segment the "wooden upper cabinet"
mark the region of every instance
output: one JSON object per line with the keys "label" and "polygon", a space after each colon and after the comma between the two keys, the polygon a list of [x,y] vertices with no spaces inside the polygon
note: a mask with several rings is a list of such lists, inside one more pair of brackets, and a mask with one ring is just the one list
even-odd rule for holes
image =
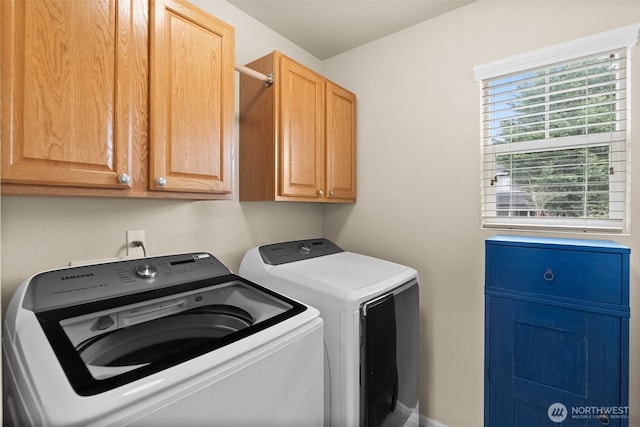
{"label": "wooden upper cabinet", "polygon": [[41,0],[37,1],[1,1],[1,110],[2,178],[5,183],[127,188],[130,175],[130,153],[132,145],[131,121],[133,105],[131,101],[132,49],[132,1],[84,1]]}
{"label": "wooden upper cabinet", "polygon": [[326,89],[326,158],[326,172],[328,197],[339,199],[356,200],[356,96],[352,93],[331,82],[326,82]]}
{"label": "wooden upper cabinet", "polygon": [[15,194],[216,199],[232,199],[232,156],[234,121],[234,28],[182,0],[111,0],[89,1],[49,0],[2,0],[0,4],[1,34],[1,97],[2,194]]}
{"label": "wooden upper cabinet", "polygon": [[240,200],[316,201],[321,202],[354,202],[356,197],[356,96],[322,76],[276,51],[246,65],[252,69],[273,76],[273,86],[267,86],[260,81],[244,75],[240,75]]}
{"label": "wooden upper cabinet", "polygon": [[279,144],[279,195],[286,197],[298,197],[317,198],[322,196],[324,191],[324,149],[325,97],[324,78],[316,73],[286,57],[282,56],[280,61],[279,82],[278,86],[280,103]]}
{"label": "wooden upper cabinet", "polygon": [[149,188],[153,190],[230,193],[231,189],[233,133],[235,116],[234,105],[235,88],[234,29],[230,26],[186,2],[177,0],[152,0],[150,26],[151,65],[150,82],[150,169]]}

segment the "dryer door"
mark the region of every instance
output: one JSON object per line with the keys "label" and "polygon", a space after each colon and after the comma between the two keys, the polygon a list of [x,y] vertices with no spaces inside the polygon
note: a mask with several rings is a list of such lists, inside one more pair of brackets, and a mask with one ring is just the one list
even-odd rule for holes
{"label": "dryer door", "polygon": [[361,408],[360,413],[361,425],[369,427],[380,427],[402,426],[412,415],[417,416],[418,408],[418,335],[419,297],[418,283],[414,280],[362,305],[360,312],[361,322]]}

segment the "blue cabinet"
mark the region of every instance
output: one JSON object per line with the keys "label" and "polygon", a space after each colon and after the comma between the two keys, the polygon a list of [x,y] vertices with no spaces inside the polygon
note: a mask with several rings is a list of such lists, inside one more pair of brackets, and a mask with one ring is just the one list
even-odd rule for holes
{"label": "blue cabinet", "polygon": [[628,423],[629,248],[610,241],[504,236],[496,236],[486,240],[485,300],[485,427],[595,426],[602,425],[626,427]]}

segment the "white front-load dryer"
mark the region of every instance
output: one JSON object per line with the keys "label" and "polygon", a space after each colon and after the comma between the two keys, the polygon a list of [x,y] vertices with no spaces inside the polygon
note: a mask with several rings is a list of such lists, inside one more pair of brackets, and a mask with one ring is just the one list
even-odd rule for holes
{"label": "white front-load dryer", "polygon": [[318,311],[232,273],[209,253],[190,253],[61,269],[40,273],[25,281],[14,294],[5,318],[2,342],[3,360],[4,426],[10,426],[203,426],[323,426],[323,390],[322,323]]}
{"label": "white front-load dryer", "polygon": [[419,307],[418,273],[410,267],[360,254],[344,251],[326,238],[270,244],[250,249],[243,259],[238,273],[249,279],[317,308],[324,322],[325,366],[325,425],[345,427],[363,426],[372,427],[417,426],[419,419],[418,376],[418,329]]}

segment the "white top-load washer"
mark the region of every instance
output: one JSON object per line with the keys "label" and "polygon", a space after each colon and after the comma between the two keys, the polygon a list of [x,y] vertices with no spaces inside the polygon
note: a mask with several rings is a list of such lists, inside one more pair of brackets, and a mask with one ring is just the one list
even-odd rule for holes
{"label": "white top-load washer", "polygon": [[324,321],[325,365],[325,425],[349,427],[358,426],[389,426],[418,425],[418,324],[419,308],[418,273],[410,267],[363,255],[344,251],[327,239],[311,239],[271,244],[250,249],[243,258],[239,273],[249,279],[317,308]]}
{"label": "white top-load washer", "polygon": [[189,253],[61,269],[40,273],[25,281],[15,293],[6,315],[2,340],[4,403],[4,425],[65,426],[124,425],[153,426],[323,426],[323,393],[322,320],[316,310],[234,274],[209,253]]}

